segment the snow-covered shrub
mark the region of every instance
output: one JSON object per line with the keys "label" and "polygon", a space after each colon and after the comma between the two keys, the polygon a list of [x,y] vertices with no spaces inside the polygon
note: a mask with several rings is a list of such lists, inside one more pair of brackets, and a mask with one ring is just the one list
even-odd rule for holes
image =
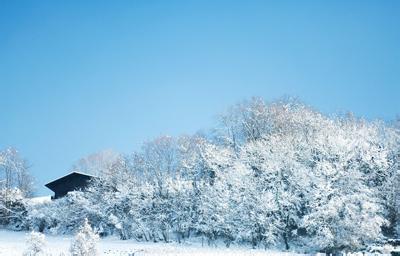
{"label": "snow-covered shrub", "polygon": [[93,231],[88,222],[86,218],[85,221],[83,225],[72,241],[71,244],[70,248],[70,252],[72,256],[94,256],[98,255],[97,246],[97,242],[99,238],[97,234]]}
{"label": "snow-covered shrub", "polygon": [[42,256],[46,255],[44,248],[45,248],[46,243],[45,239],[45,235],[37,232],[32,231],[28,236],[26,240],[27,247],[22,255],[27,256]]}
{"label": "snow-covered shrub", "polygon": [[27,220],[31,229],[34,230],[47,232],[57,234],[71,234],[77,232],[81,226],[82,220],[86,218],[98,225],[106,218],[98,215],[101,212],[97,209],[102,206],[93,199],[90,195],[80,191],[69,192],[65,197],[42,204],[29,206]]}

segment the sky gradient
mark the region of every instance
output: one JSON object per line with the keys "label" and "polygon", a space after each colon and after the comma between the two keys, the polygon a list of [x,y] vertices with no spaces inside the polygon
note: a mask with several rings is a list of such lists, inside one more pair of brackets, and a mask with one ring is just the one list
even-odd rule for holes
{"label": "sky gradient", "polygon": [[286,95],[295,96],[325,113],[353,111],[356,115],[372,119],[392,120],[400,111],[400,1],[300,1],[218,1],[0,1],[0,148],[14,145],[31,164],[39,195],[50,194],[43,184],[65,174],[76,160],[88,154],[105,149],[128,153],[139,148],[142,142],[160,135],[190,134],[215,124],[216,115],[238,101],[254,96],[272,100]]}

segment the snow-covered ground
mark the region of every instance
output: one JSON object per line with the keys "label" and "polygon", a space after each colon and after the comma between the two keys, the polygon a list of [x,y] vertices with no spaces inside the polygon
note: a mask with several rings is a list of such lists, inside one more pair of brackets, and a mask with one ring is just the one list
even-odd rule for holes
{"label": "snow-covered ground", "polygon": [[[300,255],[298,254],[258,249],[256,250],[244,247],[236,247],[226,248],[222,245],[215,248],[206,246],[202,247],[200,243],[185,244],[169,243],[142,243],[131,240],[127,241],[122,241],[117,238],[109,237],[110,238],[101,239],[98,244],[98,248],[101,255],[130,256],[157,256],[161,255],[166,256],[181,256],[185,255],[198,256],[214,256],[221,255],[240,256],[277,255]],[[27,233],[23,232],[16,232],[0,230],[0,256],[21,256],[26,246],[25,241]],[[72,237],[70,236],[53,236],[47,235],[46,238],[47,243],[46,247],[49,254],[54,256],[67,255]]]}

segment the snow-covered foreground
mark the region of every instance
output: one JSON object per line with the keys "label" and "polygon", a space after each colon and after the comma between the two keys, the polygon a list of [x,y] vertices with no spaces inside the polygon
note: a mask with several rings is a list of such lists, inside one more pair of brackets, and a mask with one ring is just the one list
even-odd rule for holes
{"label": "snow-covered foreground", "polygon": [[[110,238],[101,239],[98,244],[98,248],[101,255],[132,256],[157,256],[161,255],[166,256],[181,256],[186,255],[199,256],[228,255],[237,256],[280,255],[299,255],[294,253],[271,251],[267,251],[260,249],[255,250],[244,247],[239,247],[225,248],[223,245],[216,248],[212,248],[207,246],[202,247],[201,243],[185,244],[185,245],[173,243],[168,244],[162,243],[140,243],[132,240],[126,241],[122,241],[117,238],[110,237]],[[23,253],[26,246],[25,241],[27,233],[21,232],[16,232],[0,230],[0,256],[21,256]],[[63,254],[67,256],[72,236],[46,236],[47,246],[46,245],[47,251],[51,255],[58,256]]]}

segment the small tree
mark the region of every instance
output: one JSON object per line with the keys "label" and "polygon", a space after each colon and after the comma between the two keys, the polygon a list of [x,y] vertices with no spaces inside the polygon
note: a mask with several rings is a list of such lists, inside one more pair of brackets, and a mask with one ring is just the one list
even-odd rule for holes
{"label": "small tree", "polygon": [[97,252],[96,244],[99,238],[97,234],[93,231],[89,224],[87,219],[86,218],[84,224],[76,235],[71,244],[70,251],[71,255],[74,256],[94,256],[98,255],[98,250]]}
{"label": "small tree", "polygon": [[26,240],[27,247],[24,253],[22,254],[25,256],[36,256],[45,255],[44,248],[46,243],[45,239],[45,235],[38,232],[31,232],[28,236]]}

